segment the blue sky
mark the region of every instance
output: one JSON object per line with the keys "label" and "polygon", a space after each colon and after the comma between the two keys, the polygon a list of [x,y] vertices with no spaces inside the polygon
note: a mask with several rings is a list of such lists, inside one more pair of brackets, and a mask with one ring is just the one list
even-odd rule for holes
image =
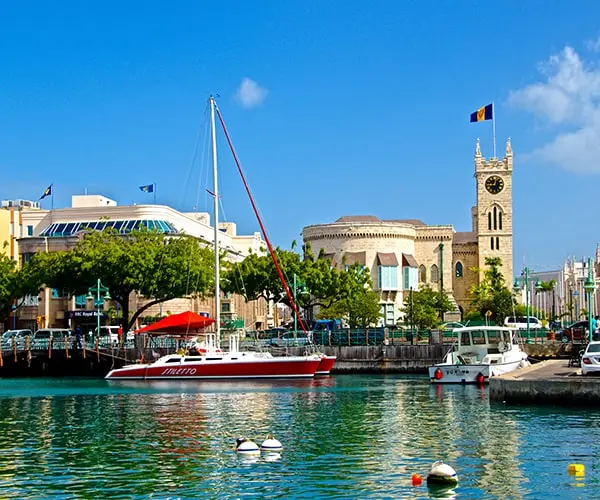
{"label": "blue sky", "polygon": [[[138,185],[157,182],[157,201],[184,210],[207,210],[205,136],[206,97],[215,92],[273,242],[286,248],[305,225],[332,221],[343,215],[373,214],[383,218],[419,218],[429,224],[453,224],[457,230],[470,230],[470,208],[475,199],[472,161],[476,137],[480,137],[484,156],[492,156],[491,123],[469,124],[469,113],[491,101],[496,101],[498,150],[510,135],[515,155],[514,186],[514,249],[516,272],[524,262],[538,271],[558,267],[568,255],[591,255],[599,238],[598,207],[600,200],[600,3],[589,1],[570,2],[520,1],[488,2],[389,1],[213,2],[32,2],[12,0],[0,3],[0,199],[37,199],[50,182],[55,183],[54,207],[69,206],[71,194],[99,192],[124,204],[151,202],[153,196],[139,192]],[[251,232],[258,228],[224,142],[220,137],[222,197],[226,219],[237,222],[240,232]],[[199,137],[200,146],[194,162],[194,149]]]}

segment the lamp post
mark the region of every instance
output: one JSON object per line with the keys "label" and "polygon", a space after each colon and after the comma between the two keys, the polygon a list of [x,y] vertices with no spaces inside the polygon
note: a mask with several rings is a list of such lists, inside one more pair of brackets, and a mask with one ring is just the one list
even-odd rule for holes
{"label": "lamp post", "polygon": [[588,316],[588,333],[589,337],[588,341],[592,343],[593,337],[592,325],[593,309],[592,301],[593,299],[593,292],[595,289],[595,285],[592,276],[592,260],[590,257],[588,260],[588,275],[584,285],[584,288],[587,294]]}
{"label": "lamp post", "polygon": [[[542,291],[543,287],[541,282],[538,278],[535,283],[536,296],[537,300],[537,313],[540,313],[540,298],[538,294]],[[542,314],[543,316],[543,311]]]}
{"label": "lamp post", "polygon": [[12,309],[13,321],[13,330],[16,330],[17,311],[17,307],[16,304],[13,304],[11,308]]}
{"label": "lamp post", "polygon": [[[97,327],[96,334],[99,338],[100,334],[100,330],[101,306],[103,309],[104,300],[111,300],[111,297],[109,293],[109,289],[101,284],[101,280],[97,278],[97,282],[96,286],[88,288],[88,294],[87,299],[95,301],[95,305],[97,310]],[[103,295],[101,298],[101,293]]]}
{"label": "lamp post", "polygon": [[[305,283],[303,282],[298,283],[297,276],[294,272],[293,277],[293,300],[296,305],[296,309],[298,310],[297,299],[297,289],[300,285],[300,294],[304,296],[308,294]],[[294,311],[294,345],[298,344],[297,343],[297,328],[298,316]]]}
{"label": "lamp post", "polygon": [[[526,266],[523,273],[524,279],[524,286],[526,301],[526,314],[527,334],[526,341],[529,345],[531,342],[531,337],[529,317],[530,313],[529,306],[529,270]],[[518,280],[515,280],[514,288],[516,292],[520,290]]]}

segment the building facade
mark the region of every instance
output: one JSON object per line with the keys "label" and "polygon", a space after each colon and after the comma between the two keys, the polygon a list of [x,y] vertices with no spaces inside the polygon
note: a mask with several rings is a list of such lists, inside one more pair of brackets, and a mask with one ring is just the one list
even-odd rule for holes
{"label": "building facade", "polygon": [[512,255],[512,185],[513,155],[510,138],[506,143],[504,158],[487,159],[482,156],[478,139],[476,146],[474,161],[474,173],[476,188],[476,204],[471,208],[472,228],[467,232],[457,232],[452,224],[428,225],[417,219],[404,219],[382,220],[375,216],[344,216],[332,223],[311,225],[303,229],[303,242],[310,245],[315,255],[324,254],[336,267],[357,263],[369,269],[375,290],[380,294],[383,325],[394,325],[401,316],[400,309],[411,291],[425,285],[446,293],[456,309],[447,315],[447,319],[458,319],[471,308],[472,299],[469,292],[472,286],[480,282],[486,258],[499,257],[502,261],[502,269],[508,288],[512,283],[513,272]]}
{"label": "building facade", "polygon": [[[214,243],[214,228],[210,224],[210,214],[201,212],[183,213],[164,205],[144,205],[120,206],[114,201],[99,195],[79,195],[72,197],[72,207],[50,210],[24,208],[18,212],[7,207],[0,212],[0,229],[4,228],[2,220],[19,221],[20,230],[14,236],[12,247],[18,251],[14,256],[21,264],[27,261],[37,252],[50,252],[71,249],[77,244],[86,230],[101,230],[110,227],[122,234],[138,229],[145,228],[172,235],[183,234],[190,235],[210,245]],[[109,301],[98,304],[84,296],[78,297],[65,296],[60,290],[46,288],[41,290],[38,297],[26,297],[23,306],[19,308],[16,323],[21,328],[54,327],[73,327],[75,323],[91,328],[96,324],[97,305],[103,310],[103,322],[115,322],[117,304]],[[221,318],[224,323],[255,329],[265,328],[273,322],[264,299],[247,303],[243,298],[234,295],[221,297]],[[219,223],[219,244],[227,259],[235,262],[240,261],[250,253],[264,254],[266,245],[258,232],[251,235],[238,235],[234,222]],[[188,296],[151,306],[144,312],[144,316],[158,316],[190,310],[214,316],[215,298],[199,299]],[[134,311],[148,301],[143,297],[135,295],[130,299],[130,310]],[[15,202],[3,202],[7,205]]]}

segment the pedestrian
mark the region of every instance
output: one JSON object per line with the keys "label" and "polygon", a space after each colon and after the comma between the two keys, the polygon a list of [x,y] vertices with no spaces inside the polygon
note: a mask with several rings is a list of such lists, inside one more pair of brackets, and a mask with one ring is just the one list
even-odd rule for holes
{"label": "pedestrian", "polygon": [[75,332],[76,342],[77,348],[80,349],[82,348],[82,332],[81,328],[77,325],[75,328]]}
{"label": "pedestrian", "polygon": [[122,326],[119,326],[117,330],[119,347],[123,345],[123,331]]}

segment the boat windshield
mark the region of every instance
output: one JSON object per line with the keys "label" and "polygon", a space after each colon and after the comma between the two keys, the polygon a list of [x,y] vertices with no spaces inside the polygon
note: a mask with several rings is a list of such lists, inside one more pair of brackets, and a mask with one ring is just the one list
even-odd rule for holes
{"label": "boat windshield", "polygon": [[485,332],[481,330],[475,330],[471,332],[472,341],[473,345],[481,345],[486,344],[486,339]]}
{"label": "boat windshield", "polygon": [[501,341],[505,341],[506,340],[505,336],[505,332],[498,330],[489,330],[487,331],[488,337],[488,343],[492,345],[496,345],[497,346]]}
{"label": "boat windshield", "polygon": [[471,345],[470,336],[468,331],[464,332],[462,332],[461,337],[461,345],[464,346],[469,346]]}

